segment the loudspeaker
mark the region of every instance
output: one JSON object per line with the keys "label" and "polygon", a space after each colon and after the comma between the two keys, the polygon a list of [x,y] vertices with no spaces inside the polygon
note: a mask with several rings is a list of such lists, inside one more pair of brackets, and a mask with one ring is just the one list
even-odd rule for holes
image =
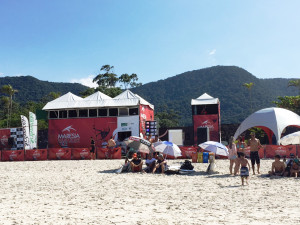
{"label": "loudspeaker", "polygon": [[8,145],[11,147],[14,145],[15,139],[14,137],[9,137],[8,140]]}
{"label": "loudspeaker", "polygon": [[210,140],[209,133],[209,128],[207,127],[200,127],[198,128],[197,129],[197,145],[201,144],[202,143]]}

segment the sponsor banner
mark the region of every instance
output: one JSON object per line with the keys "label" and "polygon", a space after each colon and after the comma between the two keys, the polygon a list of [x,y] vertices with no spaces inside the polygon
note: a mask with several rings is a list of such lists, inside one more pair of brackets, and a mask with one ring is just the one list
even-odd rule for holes
{"label": "sponsor banner", "polygon": [[219,128],[219,122],[218,115],[193,115],[194,133],[194,143],[197,143],[197,128],[202,127],[204,128],[208,126],[209,130],[210,141],[214,141],[218,142],[220,141]]}
{"label": "sponsor banner", "polygon": [[97,151],[97,159],[121,159],[121,147],[119,147],[111,149],[107,148],[98,148]]}
{"label": "sponsor banner", "polygon": [[90,150],[87,148],[72,148],[71,152],[72,156],[72,159],[75,160],[87,159],[91,159],[90,154]]}
{"label": "sponsor banner", "polygon": [[71,160],[71,149],[69,148],[49,148],[48,151],[48,159],[51,160]]}
{"label": "sponsor banner", "polygon": [[154,113],[153,108],[152,110],[149,106],[145,105],[140,105],[140,115],[139,113],[140,119],[140,133],[142,133],[145,139],[146,127],[146,121],[150,121],[154,120]]}
{"label": "sponsor banner", "polygon": [[30,112],[29,113],[29,125],[30,123],[29,130],[29,136],[30,146],[33,150],[33,148],[37,148],[37,124],[36,115],[34,113]]}
{"label": "sponsor banner", "polygon": [[179,147],[181,151],[182,156],[180,157],[177,158],[186,159],[190,159],[194,156],[193,155],[197,153],[197,147],[191,146],[183,146]]}
{"label": "sponsor banner", "polygon": [[[259,149],[259,156],[260,158],[264,158],[265,156],[265,146],[263,146],[263,147]],[[244,153],[246,157],[250,158],[250,146],[246,146],[248,147],[244,148]]]}
{"label": "sponsor banner", "polygon": [[93,137],[96,146],[99,147],[105,142],[107,142],[112,135],[114,131],[117,127],[117,117],[103,117],[101,118],[86,118],[78,119],[80,118],[72,119],[53,119],[49,120],[48,139],[48,144],[50,148],[59,148],[63,147],[74,148],[85,148],[90,146],[90,137]]}
{"label": "sponsor banner", "polygon": [[265,149],[265,157],[268,158],[274,158],[276,154],[277,155],[280,155],[281,157],[286,156],[288,159],[291,153],[292,154],[296,155],[297,151],[296,150],[296,145],[280,146],[282,145],[267,145]]}
{"label": "sponsor banner", "polygon": [[9,138],[11,133],[11,129],[0,129],[0,149],[5,149],[9,147],[8,142],[8,138]]}
{"label": "sponsor banner", "polygon": [[30,161],[47,160],[47,149],[31,149],[29,150],[25,150],[25,160]]}
{"label": "sponsor banner", "polygon": [[26,117],[22,115],[21,116],[21,121],[23,130],[24,146],[25,149],[30,149],[29,131],[29,123],[27,117]]}
{"label": "sponsor banner", "polygon": [[3,150],[2,153],[2,159],[0,160],[5,161],[24,161],[24,150]]}

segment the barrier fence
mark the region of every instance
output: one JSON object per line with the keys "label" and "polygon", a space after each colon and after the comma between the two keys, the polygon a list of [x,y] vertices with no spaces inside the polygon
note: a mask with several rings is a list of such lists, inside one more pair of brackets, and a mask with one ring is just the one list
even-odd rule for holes
{"label": "barrier fence", "polygon": [[[48,149],[43,149],[21,150],[4,150],[0,151],[0,157],[1,161],[30,161],[53,160],[87,160],[91,159],[90,152],[89,148],[50,148]],[[300,158],[300,145],[290,145],[286,146],[270,145],[265,145],[259,150],[259,154],[260,158],[274,158],[275,155],[285,156],[288,158],[292,153]],[[121,147],[111,149],[107,148],[97,148],[96,157],[98,159],[121,159]],[[181,147],[182,156],[178,159],[192,159],[197,153],[198,147],[190,146],[185,146]],[[244,151],[247,157],[251,156],[250,155],[250,147],[246,147]],[[168,159],[175,159],[171,156],[167,156]]]}

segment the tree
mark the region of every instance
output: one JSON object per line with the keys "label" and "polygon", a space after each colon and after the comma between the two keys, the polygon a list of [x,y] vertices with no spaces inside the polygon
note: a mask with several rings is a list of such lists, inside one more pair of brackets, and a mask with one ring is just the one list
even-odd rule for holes
{"label": "tree", "polygon": [[300,79],[296,79],[298,80],[293,80],[289,81],[288,86],[288,87],[293,86],[298,88],[299,96],[300,94]]}
{"label": "tree", "polygon": [[10,125],[12,112],[13,99],[12,101],[14,94],[18,92],[18,90],[14,89],[13,88],[10,84],[7,85],[3,85],[1,89],[1,92],[7,95],[9,95],[8,113],[7,122],[7,127],[11,126]]}
{"label": "tree", "polygon": [[252,93],[252,86],[255,84],[251,82],[249,83],[244,83],[243,86],[247,88],[249,91],[250,99],[251,113],[253,112],[252,100],[252,96],[251,91]]}
{"label": "tree", "polygon": [[124,89],[128,89],[128,85],[131,88],[137,87],[142,85],[141,83],[137,83],[138,79],[138,78],[137,74],[132,73],[134,74],[129,75],[127,73],[123,74],[119,77],[119,82],[122,83],[123,83]]}
{"label": "tree", "polygon": [[[99,86],[110,87],[115,87],[116,83],[117,83],[118,79],[117,75],[113,72],[113,68],[115,67],[109,65],[105,65],[101,67],[100,72],[93,80],[93,82],[96,82]],[[105,73],[100,73],[103,72]]]}
{"label": "tree", "polygon": [[287,96],[281,97],[283,96],[278,97],[278,100],[280,101],[273,101],[274,104],[276,104],[276,106],[287,109],[296,113],[299,115],[300,115],[300,95],[296,96]]}
{"label": "tree", "polygon": [[168,111],[167,112],[165,108],[164,111],[156,113],[155,115],[156,119],[157,117],[159,122],[159,127],[163,128],[167,128],[176,127],[179,125],[179,121],[180,117],[178,113],[173,110]]}

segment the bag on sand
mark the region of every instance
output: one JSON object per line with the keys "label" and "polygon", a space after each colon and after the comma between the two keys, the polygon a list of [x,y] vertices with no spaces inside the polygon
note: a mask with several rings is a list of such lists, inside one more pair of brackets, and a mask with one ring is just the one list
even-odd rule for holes
{"label": "bag on sand", "polygon": [[190,163],[192,162],[188,160],[184,160],[186,161],[181,165],[180,169],[187,170],[193,170],[194,168],[194,166]]}

